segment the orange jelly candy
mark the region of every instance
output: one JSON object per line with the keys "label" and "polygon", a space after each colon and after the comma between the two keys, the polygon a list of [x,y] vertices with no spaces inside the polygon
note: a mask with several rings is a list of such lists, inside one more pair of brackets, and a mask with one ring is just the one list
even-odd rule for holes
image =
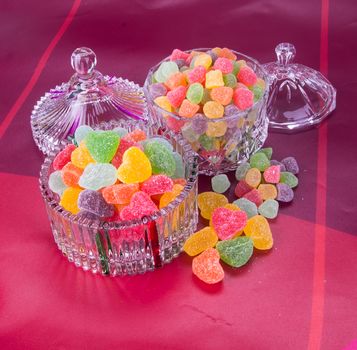
{"label": "orange jelly candy", "polygon": [[277,197],[277,191],[276,187],[272,184],[260,184],[257,190],[260,194],[260,195],[263,200],[274,199]]}
{"label": "orange jelly candy", "polygon": [[80,169],[70,162],[69,161],[62,169],[62,179],[65,185],[69,187],[74,187],[78,185],[78,183],[79,179],[83,172],[83,169]]}
{"label": "orange jelly candy", "polygon": [[252,168],[248,170],[245,177],[245,182],[250,186],[254,188],[255,188],[260,184],[262,176],[261,177],[261,172],[256,168]]}
{"label": "orange jelly candy", "polygon": [[206,283],[210,284],[214,284],[219,282],[223,280],[224,276],[224,271],[219,261],[220,260],[220,256],[217,250],[213,248],[209,248],[199,255],[193,259],[192,264],[192,270],[195,275],[201,280]]}
{"label": "orange jelly candy", "polygon": [[102,194],[106,202],[110,204],[127,204],[129,203],[132,196],[135,192],[139,191],[139,185],[138,183],[134,183],[132,184],[117,184],[110,186],[107,187],[102,190]]}

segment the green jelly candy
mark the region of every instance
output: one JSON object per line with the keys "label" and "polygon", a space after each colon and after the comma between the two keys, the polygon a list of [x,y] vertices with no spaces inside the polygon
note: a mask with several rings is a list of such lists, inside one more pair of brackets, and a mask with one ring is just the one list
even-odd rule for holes
{"label": "green jelly candy", "polygon": [[154,76],[157,82],[163,83],[172,75],[180,71],[176,63],[172,61],[167,61],[169,62],[164,62],[162,63],[154,74]]}
{"label": "green jelly candy", "polygon": [[186,96],[189,101],[194,104],[199,104],[203,98],[204,90],[203,86],[199,83],[194,83],[192,84],[191,84],[187,91]]}
{"label": "green jelly candy", "polygon": [[166,146],[161,143],[157,142],[152,142],[145,145],[144,152],[149,159],[151,163],[152,169],[153,174],[164,174],[171,177],[175,174],[176,166],[176,162],[173,155],[173,152],[169,151]]}
{"label": "green jelly candy", "polygon": [[266,155],[262,152],[258,152],[258,153],[253,154],[250,159],[250,164],[252,168],[256,168],[261,171],[263,171],[269,167],[270,166],[270,162]]}
{"label": "green jelly candy", "polygon": [[147,144],[154,142],[156,142],[160,143],[166,147],[169,151],[173,151],[173,147],[172,145],[166,138],[157,136],[158,137],[155,137],[145,140],[141,142],[144,147],[145,148]]}
{"label": "green jelly candy", "polygon": [[246,61],[242,60],[238,60],[240,61],[232,61],[233,65],[233,69],[232,74],[236,75],[235,76],[239,73],[240,69],[243,65],[246,65]]}
{"label": "green jelly candy", "polygon": [[74,137],[77,144],[78,145],[80,144],[83,139],[85,139],[89,132],[93,131],[93,130],[90,126],[86,125],[82,125],[78,127],[75,132]]}
{"label": "green jelly candy", "polygon": [[276,200],[272,199],[269,199],[265,201],[258,207],[258,210],[259,214],[269,219],[273,219],[277,217],[279,208],[279,204]]}
{"label": "green jelly candy", "polygon": [[293,174],[289,172],[281,172],[280,177],[280,182],[283,183],[287,184],[289,187],[294,188],[298,185],[298,178]]}
{"label": "green jelly candy", "polygon": [[213,191],[217,193],[223,193],[227,191],[230,187],[230,182],[226,174],[220,174],[213,177],[212,176],[211,182]]}
{"label": "green jelly candy", "polygon": [[254,96],[254,102],[257,102],[262,96],[264,92],[264,90],[261,86],[257,85],[255,85],[249,89],[253,92]]}
{"label": "green jelly candy", "polygon": [[234,204],[247,214],[248,219],[258,214],[258,210],[256,204],[245,198],[241,198],[239,199],[234,201],[233,204]]}
{"label": "green jelly candy", "polygon": [[267,148],[262,148],[258,151],[255,153],[264,153],[269,160],[272,158],[273,149],[270,147],[265,147]]}
{"label": "green jelly candy", "polygon": [[249,163],[250,162],[242,162],[237,168],[235,172],[235,176],[238,182],[239,181],[243,179],[244,179],[247,172],[251,167]]}
{"label": "green jelly candy", "polygon": [[111,161],[115,154],[119,145],[120,140],[118,134],[112,131],[92,131],[87,134],[85,139],[85,143],[92,157],[96,162],[101,163],[108,163]]}
{"label": "green jelly candy", "polygon": [[199,137],[198,141],[203,148],[208,151],[211,150],[212,150],[213,146],[214,139],[210,137],[205,134],[204,134]]}
{"label": "green jelly candy", "polygon": [[240,267],[246,264],[250,259],[253,253],[253,241],[248,237],[244,236],[242,237],[238,237],[234,239],[228,240],[220,241],[216,244],[216,248],[220,255],[221,260],[227,264],[233,267]]}
{"label": "green jelly candy", "polygon": [[237,79],[235,75],[233,74],[228,74],[223,76],[223,79],[225,86],[235,88],[237,85]]}
{"label": "green jelly candy", "polygon": [[176,152],[174,152],[173,154],[174,160],[175,158],[176,167],[174,175],[172,177],[175,179],[180,178],[184,178],[185,176],[185,170],[182,157],[181,156],[181,155]]}

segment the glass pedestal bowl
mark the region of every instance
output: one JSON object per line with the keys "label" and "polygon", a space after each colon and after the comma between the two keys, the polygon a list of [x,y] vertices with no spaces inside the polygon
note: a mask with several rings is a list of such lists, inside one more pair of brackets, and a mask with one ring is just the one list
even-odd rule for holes
{"label": "glass pedestal bowl", "polygon": [[[180,117],[177,113],[166,111],[154,102],[155,97],[151,92],[150,88],[154,80],[154,74],[162,63],[170,60],[170,56],[166,58],[149,70],[144,86],[144,90],[147,100],[150,117],[154,120],[154,124],[160,125],[163,133],[168,131],[172,131],[180,135],[188,141],[194,151],[198,154],[199,160],[199,173],[204,174],[209,176],[234,170],[240,163],[248,159],[255,152],[262,147],[267,137],[268,131],[268,119],[266,113],[267,94],[268,90],[266,73],[260,64],[255,60],[243,54],[232,50],[239,60],[245,60],[248,66],[254,70],[258,77],[264,81],[265,85],[265,89],[263,94],[258,101],[255,102],[252,107],[246,110],[232,110],[229,114],[217,119],[210,119],[206,117],[201,113],[197,114],[191,118]],[[206,52],[212,49],[204,48],[185,51],[188,53],[194,51]]]}
{"label": "glass pedestal bowl", "polygon": [[[57,148],[44,160],[40,175],[40,188],[45,204],[53,235],[58,247],[66,257],[78,267],[97,273],[114,276],[119,275],[132,275],[154,270],[169,262],[181,252],[184,242],[196,229],[198,217],[196,198],[197,194],[197,174],[198,166],[197,157],[187,142],[178,135],[166,132],[165,137],[173,146],[175,151],[183,157],[185,172],[186,185],[180,195],[166,207],[149,216],[137,220],[117,222],[103,221],[89,217],[72,214],[59,205],[59,196],[50,190],[48,184],[49,175],[53,172],[53,161],[55,156],[62,148]],[[121,125],[131,131],[138,127],[137,122],[132,124],[108,123],[99,128],[109,130]],[[140,126],[150,136],[157,136],[153,128]]]}

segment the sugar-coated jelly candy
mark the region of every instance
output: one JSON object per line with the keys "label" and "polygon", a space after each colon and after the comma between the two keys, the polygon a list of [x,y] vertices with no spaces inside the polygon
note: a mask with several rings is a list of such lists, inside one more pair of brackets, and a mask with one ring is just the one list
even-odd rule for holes
{"label": "sugar-coated jelly candy", "polygon": [[219,137],[224,136],[227,130],[227,123],[224,121],[219,121],[215,122],[208,122],[206,132],[207,136],[212,137]]}
{"label": "sugar-coated jelly candy", "polygon": [[284,183],[279,183],[276,185],[277,191],[277,195],[276,199],[281,202],[286,202],[284,203],[290,202],[292,201],[294,197],[294,193],[291,187]]}
{"label": "sugar-coated jelly candy", "polygon": [[239,199],[234,201],[233,204],[234,204],[240,208],[241,210],[246,212],[248,218],[250,218],[258,214],[258,212],[256,204],[245,198],[241,198]]}
{"label": "sugar-coated jelly candy", "polygon": [[272,156],[273,150],[271,147],[264,147],[266,148],[262,148],[255,153],[264,153],[269,160],[270,160]]}
{"label": "sugar-coated jelly candy", "polygon": [[172,53],[171,54],[170,59],[171,61],[175,61],[181,59],[185,60],[186,61],[190,55],[190,54],[183,51],[179,49],[174,49]]}
{"label": "sugar-coated jelly candy", "polygon": [[223,240],[230,239],[236,235],[242,233],[240,231],[244,228],[247,222],[247,215],[244,211],[238,210],[233,210],[226,208],[219,207],[213,210],[210,225],[214,230],[217,234],[220,239]]}
{"label": "sugar-coated jelly candy", "polygon": [[161,96],[156,98],[155,98],[154,102],[161,108],[165,110],[165,111],[172,112],[173,108],[167,96]]}
{"label": "sugar-coated jelly candy", "polygon": [[146,140],[147,136],[145,132],[143,130],[139,129],[136,129],[127,134],[128,135],[123,136],[122,140],[132,140],[136,142],[138,142]]}
{"label": "sugar-coated jelly candy", "polygon": [[203,107],[203,111],[205,115],[206,116],[211,119],[214,119],[223,117],[224,113],[224,107],[219,103],[215,101],[209,101],[205,103]]}
{"label": "sugar-coated jelly candy", "polygon": [[224,195],[213,192],[203,192],[199,194],[198,193],[197,200],[198,206],[200,210],[201,216],[206,219],[211,219],[212,214],[215,209],[219,207],[223,207],[226,204],[228,204],[228,200]]}
{"label": "sugar-coated jelly candy", "polygon": [[105,163],[90,163],[84,170],[82,175],[81,175],[78,183],[82,188],[94,190],[98,190],[105,187],[113,185],[117,179],[117,171],[115,167],[111,164]]}
{"label": "sugar-coated jelly candy", "polygon": [[174,153],[172,154],[175,161],[175,172],[173,176],[171,177],[174,179],[183,178],[185,175],[185,168],[183,162],[182,156],[176,152],[172,152]]}
{"label": "sugar-coated jelly candy", "polygon": [[81,125],[75,130],[74,137],[77,144],[78,145],[84,140],[89,132],[93,131],[93,130],[90,126],[86,125]]}
{"label": "sugar-coated jelly candy", "polygon": [[215,87],[224,86],[223,76],[221,71],[219,70],[213,70],[208,72],[207,72],[205,76],[205,86],[207,89],[211,89]]}
{"label": "sugar-coated jelly candy", "polygon": [[159,208],[161,209],[165,207],[170,203],[175,200],[176,197],[179,196],[184,188],[185,187],[179,184],[174,184],[171,192],[167,192],[165,193],[161,196],[159,204]]}
{"label": "sugar-coated jelly candy", "polygon": [[295,188],[298,184],[298,178],[293,174],[289,172],[281,172],[280,175],[280,182],[286,184],[292,188]]}
{"label": "sugar-coated jelly candy", "polygon": [[194,60],[194,67],[202,66],[206,69],[208,69],[212,64],[212,60],[211,56],[205,53],[202,53],[196,56]]}
{"label": "sugar-coated jelly candy", "polygon": [[192,124],[192,128],[196,134],[201,135],[207,130],[207,122],[206,117],[202,114],[197,114],[193,117],[192,121],[191,126]]}
{"label": "sugar-coated jelly candy", "polygon": [[244,181],[246,180],[240,180],[237,184],[235,188],[235,195],[239,198],[243,197],[246,193],[250,192],[253,188]]}
{"label": "sugar-coated jelly candy", "polygon": [[223,193],[227,191],[230,187],[230,182],[226,174],[218,174],[220,175],[216,175],[211,178],[211,183],[213,191],[217,193]]}
{"label": "sugar-coated jelly candy", "polygon": [[81,192],[83,190],[77,187],[68,187],[63,193],[59,204],[66,210],[72,213],[73,214],[77,214],[80,210],[77,204],[79,195]]}
{"label": "sugar-coated jelly candy", "polygon": [[266,169],[270,166],[270,162],[266,155],[264,153],[260,152],[253,154],[250,158],[250,164],[252,168],[256,168],[260,171],[264,171]]}
{"label": "sugar-coated jelly candy", "polygon": [[[261,180],[261,172],[256,167],[251,167],[247,172],[245,176],[245,181],[250,187],[255,188],[260,184]],[[253,164],[251,165],[253,166]]]}
{"label": "sugar-coated jelly candy", "polygon": [[64,191],[67,187],[64,183],[62,177],[62,172],[58,170],[50,174],[49,178],[48,183],[50,190],[57,194],[61,196]]}
{"label": "sugar-coated jelly candy", "polygon": [[72,152],[71,157],[71,163],[79,168],[83,169],[90,163],[94,163],[95,161],[90,154],[84,142],[82,141],[76,149]]}
{"label": "sugar-coated jelly candy", "polygon": [[239,73],[241,67],[245,66],[247,65],[245,60],[237,60],[239,61],[234,61],[233,64],[233,69],[232,73],[236,75]]}
{"label": "sugar-coated jelly candy", "polygon": [[203,96],[204,90],[202,84],[198,83],[192,83],[187,90],[186,95],[186,97],[191,103],[195,104],[199,104],[201,101]]}
{"label": "sugar-coated jelly candy", "polygon": [[181,129],[181,128],[185,123],[185,121],[177,119],[177,118],[167,115],[166,117],[165,115],[166,123],[167,127],[171,130],[176,133],[179,133]]}
{"label": "sugar-coated jelly candy", "polygon": [[120,181],[124,183],[137,183],[142,182],[149,178],[152,174],[152,167],[149,159],[142,150],[136,147],[131,147],[125,151],[123,155],[123,159],[122,163],[118,169],[117,176]]}
{"label": "sugar-coated jelly candy", "polygon": [[232,72],[233,70],[233,64],[231,60],[224,57],[219,57],[215,62],[213,68],[219,70],[224,74],[228,74]]}
{"label": "sugar-coated jelly candy", "polygon": [[234,88],[237,86],[237,80],[235,75],[233,74],[227,74],[223,76],[223,78],[225,86],[229,87]]}
{"label": "sugar-coated jelly candy", "polygon": [[82,175],[83,171],[84,170],[77,167],[70,162],[69,161],[62,169],[62,178],[65,185],[69,187],[73,187],[77,186],[81,175]]}
{"label": "sugar-coated jelly candy", "polygon": [[175,88],[167,93],[167,98],[171,105],[175,108],[179,108],[185,98],[187,89],[185,86],[179,86]]}
{"label": "sugar-coated jelly candy", "polygon": [[263,88],[260,86],[256,84],[255,85],[250,87],[250,90],[253,92],[254,96],[254,102],[256,102],[263,96],[264,92],[264,88]]}
{"label": "sugar-coated jelly candy", "polygon": [[265,217],[260,215],[256,215],[248,220],[246,225],[244,229],[244,234],[252,239],[255,248],[261,250],[267,250],[272,248],[273,244],[273,239],[269,224]]}
{"label": "sugar-coated jelly candy", "polygon": [[297,162],[295,158],[293,157],[287,157],[280,161],[285,167],[286,171],[291,173],[295,175],[299,173],[299,167]]}
{"label": "sugar-coated jelly candy", "polygon": [[157,137],[153,137],[147,140],[144,140],[142,143],[144,147],[144,150],[146,145],[152,143],[152,142],[156,142],[160,143],[166,147],[169,151],[173,151],[173,147],[171,143],[164,137],[155,136]]}
{"label": "sugar-coated jelly candy", "polygon": [[123,157],[124,152],[131,147],[136,146],[137,144],[135,141],[130,138],[127,139],[123,138],[120,141],[119,147],[118,148],[112,160],[111,161],[112,164],[117,168],[121,165]]}
{"label": "sugar-coated jelly candy", "polygon": [[146,144],[144,151],[146,155],[150,161],[152,169],[152,174],[164,174],[171,177],[175,174],[176,163],[174,158],[172,152],[167,149],[164,145],[158,142],[153,142]]}
{"label": "sugar-coated jelly candy", "polygon": [[198,111],[200,107],[199,106],[198,104],[194,104],[189,101],[190,100],[184,99],[180,107],[179,112],[178,111],[179,116],[184,117],[190,118],[194,116]]}
{"label": "sugar-coated jelly candy", "polygon": [[211,227],[206,227],[191,235],[186,241],[182,249],[190,256],[194,256],[199,254],[206,250],[215,246],[218,240],[217,235]]}
{"label": "sugar-coated jelly candy", "polygon": [[245,85],[249,87],[249,86],[253,86],[257,81],[257,77],[253,69],[246,65],[246,66],[241,67],[237,75],[238,80]]}
{"label": "sugar-coated jelly candy", "polygon": [[280,166],[278,165],[271,165],[264,171],[263,176],[266,182],[268,183],[272,183],[274,184],[279,183],[280,179],[280,173],[281,175]]}
{"label": "sugar-coated jelly candy", "polygon": [[115,184],[111,186],[105,187],[102,191],[103,198],[104,198],[107,203],[112,204],[127,204],[129,203],[131,198],[134,194],[135,193],[139,191],[139,184],[135,183],[131,184]]}
{"label": "sugar-coated jelly candy", "polygon": [[180,86],[186,86],[187,84],[186,78],[184,74],[182,72],[178,72],[170,76],[170,78],[166,80],[165,85],[169,90],[172,90]]}
{"label": "sugar-coated jelly candy", "polygon": [[258,208],[258,210],[259,214],[269,219],[273,219],[277,217],[279,208],[279,204],[276,200],[272,199],[268,199],[262,203]]}
{"label": "sugar-coated jelly candy", "polygon": [[214,140],[213,138],[208,136],[205,134],[204,134],[199,137],[198,141],[203,148],[208,151],[212,149],[213,147]]}
{"label": "sugar-coated jelly candy", "polygon": [[217,60],[218,56],[216,53],[211,50],[206,51],[206,52],[209,56],[210,54],[213,63]]}
{"label": "sugar-coated jelly candy", "polygon": [[253,105],[254,101],[254,97],[253,93],[249,90],[245,88],[237,87],[234,91],[233,96],[233,100],[235,105],[241,110],[245,110],[249,108]]}
{"label": "sugar-coated jelly candy", "polygon": [[229,104],[232,100],[233,94],[233,90],[231,87],[223,86],[221,87],[217,87],[212,89],[211,92],[211,96],[212,100],[217,102],[224,106]]}
{"label": "sugar-coated jelly candy", "polygon": [[140,219],[145,216],[153,214],[154,212],[158,210],[157,206],[155,204],[147,193],[140,191],[138,191],[131,197],[130,204],[122,209],[120,212],[120,218],[123,220],[127,220]]}
{"label": "sugar-coated jelly candy", "polygon": [[172,75],[180,71],[176,63],[171,61],[167,61],[169,62],[162,62],[158,69],[154,74],[154,78],[155,78],[157,82],[163,83]]}
{"label": "sugar-coated jelly candy", "polygon": [[199,279],[208,284],[214,284],[219,282],[223,280],[224,276],[224,271],[219,261],[221,259],[217,250],[213,248],[209,248],[199,255],[194,258],[192,262],[192,271]]}
{"label": "sugar-coated jelly candy", "polygon": [[258,188],[257,189],[260,194],[260,195],[263,200],[274,199],[277,197],[277,191],[276,187],[272,184],[260,184]]}
{"label": "sugar-coated jelly candy", "polygon": [[253,189],[245,194],[244,195],[243,197],[249,200],[257,205],[258,208],[262,203],[263,201],[260,194],[258,190],[254,188],[255,189]]}
{"label": "sugar-coated jelly candy", "polygon": [[68,144],[63,150],[58,153],[54,159],[53,164],[54,171],[55,170],[61,170],[66,164],[70,162],[71,158],[71,154],[76,148],[77,147],[73,144]]}
{"label": "sugar-coated jelly candy", "polygon": [[219,51],[218,56],[220,57],[224,57],[231,60],[236,60],[237,58],[237,56],[232,52],[233,51],[227,48],[223,48]]}
{"label": "sugar-coated jelly candy", "polygon": [[90,190],[82,190],[78,197],[78,209],[90,212],[102,218],[107,217],[111,217],[114,213],[114,206],[106,202],[103,197],[101,193],[96,191]]}
{"label": "sugar-coated jelly candy", "polygon": [[236,181],[237,180],[239,181],[245,178],[247,172],[251,167],[249,163],[250,162],[242,162],[237,168],[235,172]]}
{"label": "sugar-coated jelly candy", "polygon": [[84,141],[88,149],[90,154],[94,160],[100,163],[107,163],[111,161],[115,154],[119,145],[119,141],[120,141],[118,136],[115,132],[111,131],[93,131],[88,133]]}
{"label": "sugar-coated jelly candy", "polygon": [[198,66],[191,70],[187,73],[187,78],[190,84],[197,83],[202,83],[205,81],[206,73],[206,69],[202,66]]}
{"label": "sugar-coated jelly candy", "polygon": [[[160,83],[154,83],[149,86],[149,90],[151,95],[154,100],[159,97],[161,96],[165,96],[167,92],[167,89],[164,84]],[[119,136],[121,136],[120,134]]]}
{"label": "sugar-coated jelly candy", "polygon": [[246,264],[250,259],[253,253],[253,241],[248,237],[239,237],[229,240],[221,241],[217,243],[216,248],[219,253],[221,260],[230,266],[235,267],[240,267]]}
{"label": "sugar-coated jelly candy", "polygon": [[153,175],[148,179],[142,183],[140,187],[141,191],[146,192],[149,196],[154,195],[161,194],[172,191],[173,187],[173,180],[169,177],[165,175],[159,174],[161,175]]}

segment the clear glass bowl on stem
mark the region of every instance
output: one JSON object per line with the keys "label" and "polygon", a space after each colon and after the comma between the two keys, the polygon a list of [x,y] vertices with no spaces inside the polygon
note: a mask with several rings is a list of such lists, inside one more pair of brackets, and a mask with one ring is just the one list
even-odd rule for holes
{"label": "clear glass bowl on stem", "polygon": [[[246,110],[236,111],[217,119],[210,119],[201,114],[197,114],[191,118],[180,117],[177,113],[166,111],[154,102],[154,97],[150,91],[150,87],[153,83],[153,77],[155,72],[163,62],[171,60],[169,56],[150,69],[144,85],[144,91],[147,99],[149,114],[156,124],[160,125],[162,132],[171,131],[181,134],[190,144],[192,148],[199,156],[199,173],[207,175],[213,175],[226,172],[233,170],[242,162],[248,159],[251,155],[263,146],[268,134],[268,119],[266,113],[266,108],[268,92],[268,81],[266,73],[262,66],[254,59],[246,55],[232,50],[239,60],[245,60],[248,66],[254,70],[258,77],[264,81],[265,85],[265,89],[263,94],[258,101],[255,102],[252,107]],[[185,51],[188,53],[192,51],[206,52],[212,49],[208,48],[201,48]],[[202,124],[206,124],[206,131],[201,133],[192,132],[202,127]]]}
{"label": "clear glass bowl on stem", "polygon": [[[166,207],[149,216],[137,220],[117,222],[101,221],[88,217],[72,214],[59,205],[59,196],[50,190],[48,184],[49,175],[53,172],[53,161],[56,154],[63,148],[64,144],[50,153],[43,163],[40,175],[40,188],[45,204],[53,235],[58,247],[66,257],[78,267],[97,273],[114,276],[119,275],[132,275],[154,270],[169,262],[181,252],[184,242],[196,229],[198,217],[196,198],[197,194],[197,182],[198,164],[197,157],[188,143],[179,136],[172,133],[166,133],[165,136],[175,149],[183,158],[185,169],[185,178],[187,182],[181,194]],[[138,127],[138,123],[115,123],[101,124],[99,129],[112,129],[117,126],[125,127],[130,131]],[[146,127],[140,124],[140,128],[146,131],[148,135],[157,136],[153,127]]]}

